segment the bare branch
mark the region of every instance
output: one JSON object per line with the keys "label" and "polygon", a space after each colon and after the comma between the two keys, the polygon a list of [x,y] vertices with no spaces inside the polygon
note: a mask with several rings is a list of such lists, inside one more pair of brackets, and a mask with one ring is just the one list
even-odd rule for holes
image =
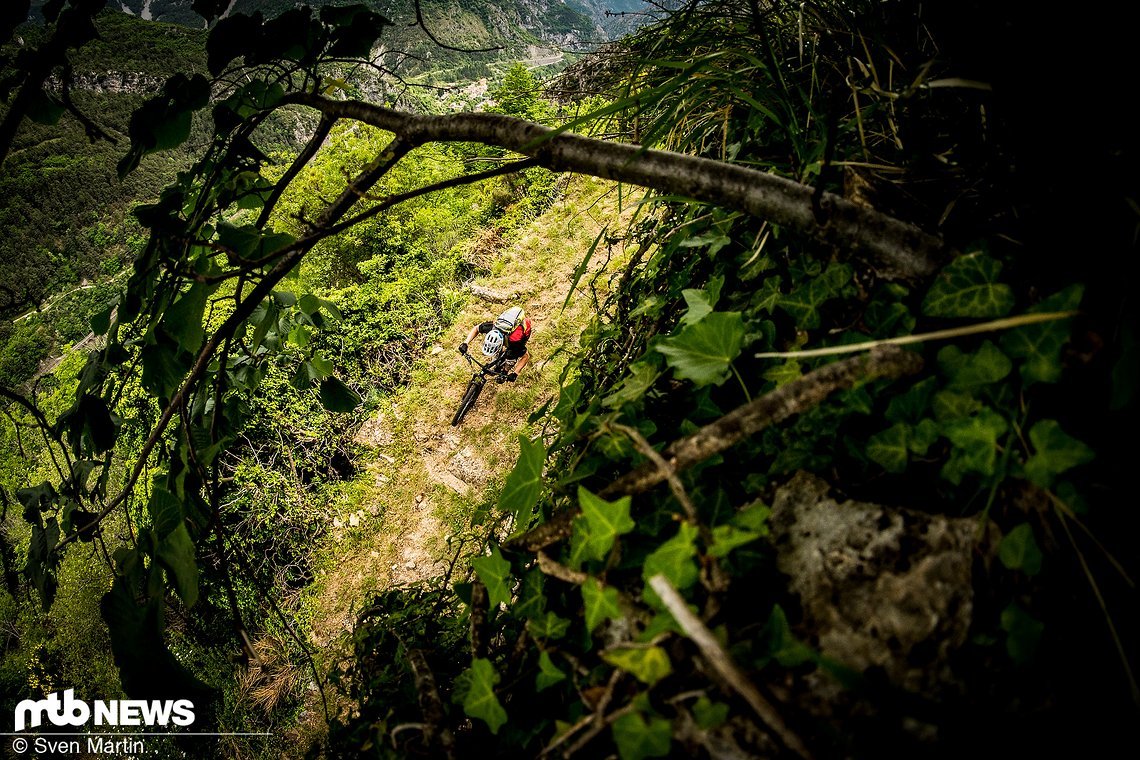
{"label": "bare branch", "polygon": [[[860,381],[914,374],[921,369],[923,362],[920,355],[890,346],[882,346],[866,354],[825,365],[761,397],[739,407],[689,436],[679,439],[664,450],[663,457],[674,472],[686,469],[758,432],[815,406],[836,391],[850,388]],[[512,548],[536,551],[570,535],[573,520],[581,510],[572,506],[507,544]],[[667,478],[654,462],[649,462],[619,478],[601,491],[600,495],[608,498],[644,492]]]}
{"label": "bare branch", "polygon": [[444,722],[445,713],[433,673],[422,650],[418,649],[406,649],[406,655],[414,677],[419,704],[424,717],[424,723],[422,727],[425,744],[430,748],[435,744],[437,731],[439,743],[445,757],[450,758],[454,757],[454,735]]}
{"label": "bare branch", "polygon": [[[329,99],[308,92],[289,95],[282,102],[309,106],[329,115],[353,119],[393,132],[414,146],[430,142],[477,142],[503,147],[537,159],[540,165],[555,171],[573,171],[650,188],[665,194],[687,197],[751,214],[830,245],[862,252],[872,258],[881,276],[914,279],[930,276],[951,253],[942,239],[915,226],[825,191],[815,205],[816,189],[773,174],[705,158],[596,139],[559,131],[509,116],[486,113],[468,113],[437,116],[421,116],[359,101]],[[817,217],[817,208],[822,213],[823,223]]]}
{"label": "bare branch", "polygon": [[689,610],[684,599],[663,575],[659,574],[650,578],[649,583],[686,635],[698,648],[706,660],[724,681],[745,700],[765,725],[769,727],[789,749],[805,760],[809,760],[813,756],[798,735],[790,729],[773,706],[740,671],[701,620]]}
{"label": "bare branch", "polygon": [[470,632],[472,656],[474,660],[486,656],[488,643],[486,629],[489,601],[487,589],[480,579],[476,578],[472,581],[471,598]]}

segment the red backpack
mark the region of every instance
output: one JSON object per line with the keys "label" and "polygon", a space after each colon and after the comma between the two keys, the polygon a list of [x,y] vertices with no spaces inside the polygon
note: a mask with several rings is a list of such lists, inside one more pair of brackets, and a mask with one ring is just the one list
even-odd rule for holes
{"label": "red backpack", "polygon": [[528,318],[524,318],[523,322],[519,325],[509,334],[508,339],[511,342],[524,342],[529,339],[532,329],[532,321]]}

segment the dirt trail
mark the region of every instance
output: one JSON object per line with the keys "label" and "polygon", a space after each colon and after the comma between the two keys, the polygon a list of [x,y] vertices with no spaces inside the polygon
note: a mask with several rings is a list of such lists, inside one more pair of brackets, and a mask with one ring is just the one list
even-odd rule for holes
{"label": "dirt trail", "polygon": [[[464,311],[415,369],[409,386],[389,399],[362,427],[356,439],[374,452],[356,498],[334,520],[334,539],[310,597],[313,642],[325,647],[351,628],[353,614],[372,592],[442,574],[450,557],[446,537],[461,531],[477,508],[492,499],[518,456],[517,434],[528,432],[527,415],[557,393],[558,379],[567,357],[558,348],[574,349],[595,308],[585,283],[607,266],[609,275],[619,271],[626,254],[619,243],[608,258],[605,244],[601,244],[568,309],[561,310],[576,266],[606,223],[615,233],[623,229],[612,184],[577,177],[554,207],[507,239],[487,264],[495,273],[472,284],[512,297],[510,304],[491,303],[471,296]],[[529,344],[533,362],[515,384],[489,384],[459,428],[449,423],[471,373],[455,351],[472,326],[515,304],[522,305],[536,325]],[[598,292],[604,292],[607,272],[597,279]]]}

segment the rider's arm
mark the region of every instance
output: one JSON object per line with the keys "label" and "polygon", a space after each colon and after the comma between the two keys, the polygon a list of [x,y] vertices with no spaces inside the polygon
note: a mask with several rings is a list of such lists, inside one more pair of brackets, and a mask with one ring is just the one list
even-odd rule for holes
{"label": "rider's arm", "polygon": [[480,332],[480,325],[476,324],[472,328],[467,336],[464,341],[465,343],[470,344]]}
{"label": "rider's arm", "polygon": [[512,370],[516,375],[520,374],[525,366],[529,363],[530,358],[529,351],[526,351],[516,362]]}

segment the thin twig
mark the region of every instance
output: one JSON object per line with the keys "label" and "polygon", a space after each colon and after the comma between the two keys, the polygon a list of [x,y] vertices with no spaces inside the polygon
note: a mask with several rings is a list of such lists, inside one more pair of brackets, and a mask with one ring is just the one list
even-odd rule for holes
{"label": "thin twig", "polygon": [[587,574],[580,571],[576,571],[554,560],[544,552],[540,551],[537,554],[538,567],[542,573],[574,585],[582,585],[591,577]]}
{"label": "thin twig", "polygon": [[1063,513],[1058,512],[1059,520],[1076,554],[1085,576],[1103,613],[1112,639],[1122,663],[1125,675],[1128,682],[1131,696],[1135,705],[1140,708],[1140,688],[1133,673],[1128,656],[1117,629],[1107,608],[1107,604],[1091,570],[1068,525]]}
{"label": "thin twig", "polygon": [[689,610],[684,600],[664,575],[658,574],[649,579],[649,584],[689,639],[693,641],[709,664],[731,688],[745,700],[765,725],[772,730],[788,748],[806,760],[812,757],[811,753],[797,734],[790,729],[771,703],[762,696],[756,688],[740,671],[704,623]]}
{"label": "thin twig", "polygon": [[699,520],[696,509],[686,492],[675,470],[649,443],[640,432],[630,426],[614,423],[609,426],[630,438],[639,452],[648,458],[665,478],[672,492],[684,509],[692,522],[699,525]]}
{"label": "thin twig", "polygon": [[1075,317],[1080,312],[1074,311],[1035,313],[1005,318],[976,324],[925,333],[837,346],[786,352],[763,352],[754,354],[755,358],[767,359],[772,358],[806,358],[847,354],[870,350],[882,346],[908,345],[930,341],[941,340],[982,333],[1004,330],[1032,324]]}

